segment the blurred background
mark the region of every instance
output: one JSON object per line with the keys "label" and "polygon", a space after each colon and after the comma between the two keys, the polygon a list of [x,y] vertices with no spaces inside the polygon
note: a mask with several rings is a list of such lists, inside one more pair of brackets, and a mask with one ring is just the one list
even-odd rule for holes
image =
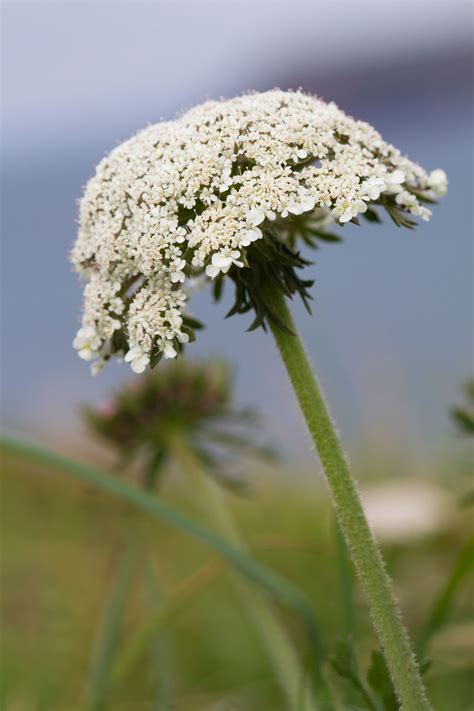
{"label": "blurred background", "polygon": [[[390,225],[344,229],[345,244],[325,246],[316,256],[313,319],[296,306],[299,324],[347,441],[358,441],[376,429],[395,431],[405,444],[432,450],[446,434],[446,405],[468,371],[471,353],[472,97],[472,15],[470,2],[345,2],[166,3],[72,2],[9,2],[3,4],[3,237],[3,415],[5,424],[50,440],[77,439],[76,403],[99,400],[115,383],[130,377],[129,367],[112,364],[95,380],[70,347],[80,315],[81,287],[67,260],[76,232],[77,200],[96,163],[114,146],[139,129],[209,98],[228,97],[249,90],[300,88],[338,103],[344,110],[373,124],[383,136],[427,169],[442,167],[450,179],[449,194],[435,210],[433,220],[410,233]],[[193,348],[193,354],[229,355],[236,368],[239,399],[248,404],[257,404],[267,417],[269,429],[302,459],[310,458],[303,427],[271,342],[263,333],[246,334],[246,318],[224,320],[225,304],[215,309],[207,293],[195,299],[193,310],[208,326]]]}
{"label": "blurred background", "polygon": [[[448,415],[472,366],[472,6],[469,1],[215,2],[3,2],[2,27],[2,411],[3,426],[93,461],[111,461],[92,445],[77,410],[81,404],[100,404],[120,383],[136,378],[127,366],[112,363],[95,379],[71,347],[80,316],[82,289],[67,259],[76,234],[77,201],[97,162],[113,147],[147,124],[167,118],[208,98],[230,97],[248,90],[299,88],[316,94],[377,127],[382,136],[427,169],[444,168],[450,188],[429,222],[412,232],[389,225],[344,228],[344,244],[322,246],[307,274],[315,278],[313,318],[295,303],[298,324],[321,379],[363,489],[371,521],[381,539],[410,628],[417,631],[472,528],[469,509],[459,507],[473,460]],[[111,589],[132,511],[58,475],[6,458],[2,595],[5,637],[0,709],[70,711],[81,709],[96,630]],[[259,409],[267,436],[285,457],[281,467],[246,472],[255,489],[249,498],[232,497],[235,513],[258,556],[301,587],[314,603],[330,646],[341,631],[334,524],[327,496],[315,482],[312,449],[271,338],[262,332],[246,333],[247,318],[224,319],[226,304],[215,306],[206,292],[193,298],[192,311],[207,326],[187,355],[227,357],[235,371],[237,403]],[[160,592],[166,600],[184,588],[184,604],[170,619],[152,663],[161,683],[161,701],[152,706],[150,663],[116,693],[113,708],[242,711],[285,709],[268,665],[239,610],[223,568],[203,547],[158,522],[143,523],[148,555],[155,555]],[[472,706],[472,587],[458,598],[449,629],[430,653],[437,660],[428,682],[439,711],[468,711]],[[127,630],[146,622],[151,591],[143,581],[135,587],[127,615]],[[364,663],[376,643],[358,595],[357,637]],[[194,513],[192,494],[179,476],[163,489],[166,496]],[[280,611],[298,644],[302,632],[287,613]]]}

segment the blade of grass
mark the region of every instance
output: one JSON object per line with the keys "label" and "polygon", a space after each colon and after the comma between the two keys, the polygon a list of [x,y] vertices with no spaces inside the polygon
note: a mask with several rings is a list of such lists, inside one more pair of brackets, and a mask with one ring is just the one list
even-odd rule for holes
{"label": "blade of grass", "polygon": [[474,538],[471,538],[461,551],[450,574],[435,599],[427,620],[421,632],[418,642],[418,653],[420,658],[422,658],[430,640],[443,625],[447,619],[453,603],[455,595],[464,579],[474,568]]}
{"label": "blade of grass", "polygon": [[[150,662],[153,675],[153,698],[150,705],[150,711],[171,711],[174,705],[173,700],[173,660],[171,630],[155,630],[154,637],[150,646]],[[156,571],[149,564],[147,573],[148,593],[154,610],[159,609],[166,605],[166,599],[158,582]]]}
{"label": "blade of grass", "polygon": [[130,539],[127,544],[121,560],[117,576],[110,601],[106,607],[97,641],[97,647],[90,672],[87,707],[91,711],[101,711],[104,707],[106,693],[108,685],[109,673],[111,662],[118,643],[122,624],[125,604],[128,594],[136,557],[136,549],[135,540]]}
{"label": "blade of grass", "polygon": [[70,474],[76,478],[131,504],[152,515],[160,518],[204,543],[226,560],[245,576],[258,585],[277,600],[291,608],[299,614],[304,622],[310,647],[313,657],[315,674],[320,676],[323,656],[318,627],[312,607],[301,591],[247,554],[230,545],[223,539],[156,497],[106,473],[35,444],[10,435],[1,435],[0,444],[6,451]]}

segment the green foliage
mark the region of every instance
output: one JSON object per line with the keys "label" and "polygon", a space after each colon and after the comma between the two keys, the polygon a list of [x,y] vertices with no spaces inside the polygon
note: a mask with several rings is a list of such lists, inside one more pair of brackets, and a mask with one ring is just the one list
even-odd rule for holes
{"label": "green foliage", "polygon": [[383,654],[377,650],[373,650],[371,658],[371,663],[367,673],[367,680],[371,688],[381,701],[385,711],[398,711],[399,707],[393,687],[389,672]]}
{"label": "green foliage", "polygon": [[[268,230],[263,239],[257,241],[248,248],[246,256],[247,265],[243,268],[232,267],[227,276],[234,282],[235,289],[234,304],[227,314],[227,318],[237,313],[244,314],[253,311],[255,315],[254,319],[248,329],[250,331],[260,327],[266,330],[268,323],[274,323],[280,330],[289,331],[265,297],[263,286],[265,283],[291,299],[295,294],[301,298],[309,312],[309,301],[311,297],[308,291],[314,281],[301,279],[295,271],[311,264],[298,253],[294,252],[283,243],[276,234]],[[218,301],[223,291],[217,286],[214,292],[214,296]],[[222,281],[225,277],[220,277],[217,281]]]}
{"label": "green foliage", "polygon": [[[85,683],[90,667],[90,651],[105,601],[109,599],[118,558],[128,532],[134,533],[131,511],[116,500],[31,461],[5,455],[2,464],[2,709],[32,711],[84,711]],[[199,711],[216,707],[254,711],[289,711],[266,657],[234,591],[226,564],[189,536],[155,518],[143,517],[143,543],[153,570],[159,575],[160,599],[149,595],[146,575],[134,576],[120,637],[119,656],[152,624],[157,635],[168,644],[172,667],[172,708],[176,711]],[[325,491],[304,481],[303,472],[293,465],[286,473],[299,486],[280,483],[280,477],[259,479],[259,501],[231,496],[231,510],[257,559],[292,581],[315,605],[324,642],[332,650],[341,629],[340,582],[335,567],[336,546],[329,524],[332,517]],[[403,605],[415,631],[423,626],[429,601],[450,572],[446,562],[462,547],[471,527],[468,515],[460,515],[439,535],[423,537],[414,545],[386,546],[388,567],[397,579]],[[473,601],[465,577],[452,602],[450,613],[428,654],[435,659],[426,681],[436,711],[468,711],[472,706],[472,658],[468,642]],[[151,707],[158,679],[151,642],[132,673],[115,680],[115,658],[106,710],[129,711]],[[356,626],[353,637],[362,678],[370,663],[370,651],[377,645],[356,589]],[[333,706],[338,711],[353,711],[364,708],[359,692],[335,673],[329,681],[341,700]],[[196,516],[194,496],[179,479],[169,480],[165,493],[176,509]],[[458,458],[439,458],[423,465],[433,479],[445,477],[458,484]],[[280,603],[276,611],[303,655],[306,641],[298,617]],[[353,455],[353,463],[359,475],[380,469],[380,463]],[[395,470],[399,462],[385,455],[386,470]]]}
{"label": "green foliage", "polygon": [[463,387],[464,405],[451,408],[451,414],[455,424],[460,432],[467,435],[474,435],[474,378],[470,378],[464,383]]}
{"label": "green foliage", "polygon": [[381,224],[382,220],[376,210],[372,208],[368,208],[364,214],[362,215],[365,220],[371,223],[377,224]]}
{"label": "green foliage", "polygon": [[357,693],[360,698],[360,702],[364,704],[364,708],[374,711],[382,711],[381,707],[374,698],[360,675],[352,642],[348,640],[341,639],[337,641],[335,653],[330,660],[331,665],[338,675],[344,679]]}
{"label": "green foliage", "polygon": [[[378,650],[373,650],[365,681],[359,670],[353,642],[348,639],[338,639],[336,646],[336,650],[330,661],[332,668],[352,689],[357,695],[358,708],[370,711],[400,711],[401,707],[397,699],[394,687],[384,655]],[[420,673],[425,674],[431,664],[430,660],[424,660],[420,665]]]}

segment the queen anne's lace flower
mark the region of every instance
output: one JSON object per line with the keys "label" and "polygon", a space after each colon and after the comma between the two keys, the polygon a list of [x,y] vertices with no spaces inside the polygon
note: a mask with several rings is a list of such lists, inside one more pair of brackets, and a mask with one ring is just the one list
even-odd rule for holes
{"label": "queen anne's lace flower", "polygon": [[391,204],[396,210],[429,219],[430,211],[419,202],[419,198],[434,198],[446,192],[446,175],[439,169],[429,174],[384,141],[371,126],[347,116],[337,106],[303,94],[275,90],[219,102],[212,101],[196,107],[174,121],[152,125],[113,150],[98,166],[94,177],[89,181],[80,205],[80,231],[71,257],[77,271],[87,280],[83,321],[74,343],[82,358],[96,361],[95,368],[113,354],[121,356],[139,373],[159,354],[171,359],[190,335],[182,316],[189,281],[201,273],[213,280],[233,268],[246,268],[246,248],[263,237],[266,225],[316,211],[320,216],[343,224],[366,212],[370,203]]}

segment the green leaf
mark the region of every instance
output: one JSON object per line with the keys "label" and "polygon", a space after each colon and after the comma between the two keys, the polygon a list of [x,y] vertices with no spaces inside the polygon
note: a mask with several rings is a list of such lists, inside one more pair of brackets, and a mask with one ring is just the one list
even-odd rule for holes
{"label": "green leaf", "polygon": [[455,423],[459,430],[465,434],[470,435],[474,435],[474,413],[460,407],[456,407],[451,409],[451,415]]}
{"label": "green leaf", "polygon": [[319,230],[312,228],[308,228],[308,232],[317,237],[321,240],[332,243],[337,243],[342,242],[342,236],[331,232],[327,232],[323,230]]}
{"label": "green leaf", "polygon": [[371,223],[381,224],[382,220],[377,212],[377,211],[372,208],[367,208],[366,212],[362,215],[364,219]]}
{"label": "green leaf", "polygon": [[373,650],[371,657],[371,663],[368,671],[367,678],[370,686],[383,702],[385,711],[399,711],[399,706],[383,653],[377,650]]}
{"label": "green leaf", "polygon": [[470,435],[474,434],[474,378],[469,378],[463,385],[462,389],[465,403],[463,406],[452,408],[451,414],[460,431],[466,434]]}
{"label": "green leaf", "polygon": [[353,687],[360,695],[367,705],[367,708],[371,711],[382,711],[380,706],[366,687],[359,674],[357,663],[352,643],[346,639],[341,639],[337,641],[335,654],[330,659],[330,663],[333,669]]}
{"label": "green leaf", "polygon": [[263,238],[252,244],[248,249],[246,255],[249,266],[242,268],[231,267],[227,276],[234,282],[235,288],[234,303],[226,315],[226,318],[236,314],[244,314],[254,310],[255,317],[247,330],[254,330],[261,326],[265,331],[267,324],[271,322],[289,335],[294,335],[288,327],[269,306],[263,295],[263,284],[269,284],[271,288],[280,291],[286,298],[291,298],[295,295],[299,295],[308,310],[311,296],[308,290],[312,285],[314,281],[301,279],[296,271],[310,264],[310,262],[284,244],[276,233],[269,228]]}
{"label": "green leaf", "polygon": [[403,211],[389,204],[384,204],[385,209],[394,223],[399,227],[404,227],[408,229],[413,229],[417,226],[417,222],[409,219]]}
{"label": "green leaf", "polygon": [[183,323],[188,327],[191,329],[196,330],[200,330],[205,328],[204,324],[196,318],[192,317],[185,315],[187,316],[183,316]]}
{"label": "green leaf", "polygon": [[214,280],[212,289],[213,297],[216,302],[220,301],[222,297],[224,285],[224,279],[223,277],[219,277]]}
{"label": "green leaf", "polygon": [[163,352],[161,351],[156,351],[155,353],[151,355],[150,361],[150,365],[149,363],[151,369],[155,368],[161,360],[163,356]]}
{"label": "green leaf", "polygon": [[357,684],[359,683],[358,671],[352,645],[346,640],[341,639],[336,642],[336,649],[335,653],[330,660],[331,665],[340,676],[351,681],[355,679]]}

